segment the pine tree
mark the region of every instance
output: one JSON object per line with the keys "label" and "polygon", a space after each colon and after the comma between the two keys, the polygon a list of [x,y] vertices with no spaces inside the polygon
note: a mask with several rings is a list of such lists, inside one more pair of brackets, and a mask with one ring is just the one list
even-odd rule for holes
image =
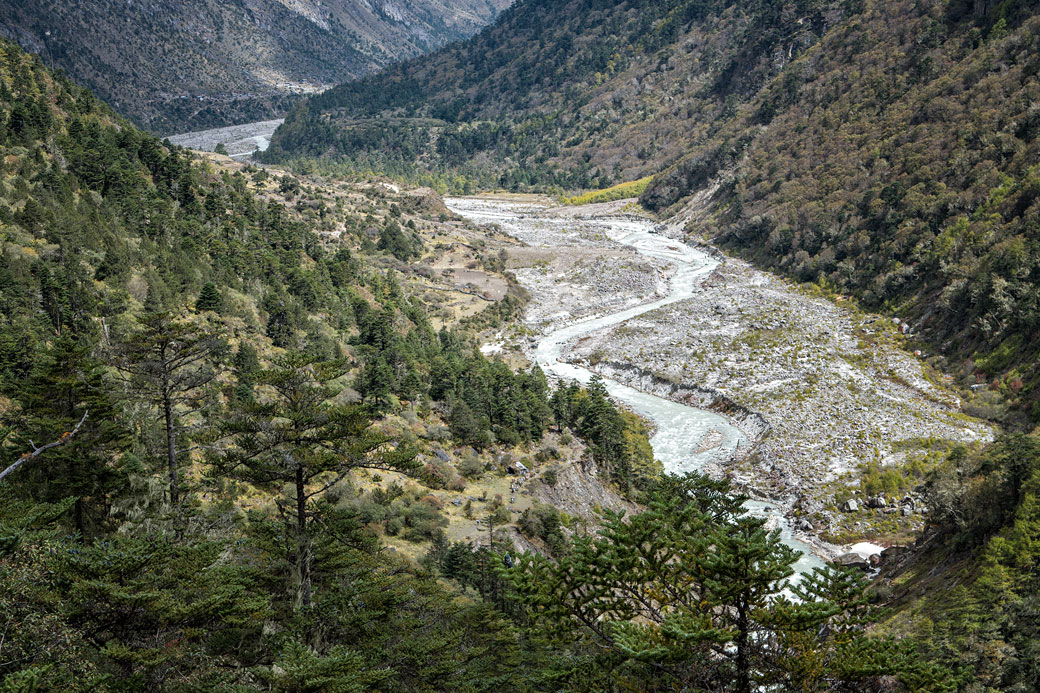
{"label": "pine tree", "polygon": [[364,398],[366,402],[370,403],[375,411],[381,412],[386,410],[390,403],[390,397],[394,384],[394,372],[381,353],[375,353],[366,362],[356,383],[357,388]]}
{"label": "pine tree", "polygon": [[[884,674],[898,675],[932,690],[943,690],[934,670],[921,675],[920,661],[907,649],[890,640],[875,639],[865,646],[863,628],[873,620],[862,593],[866,585],[842,571],[823,571],[807,578],[797,603],[784,595],[797,553],[782,543],[777,532],[766,531],[762,520],[742,515],[742,497],[730,495],[728,484],[694,476],[679,479],[665,478],[649,497],[646,510],[630,518],[620,513],[609,513],[597,537],[574,536],[556,559],[524,553],[503,570],[530,624],[529,635],[557,649],[566,648],[575,686],[596,689],[753,691],[764,687],[804,690],[834,690]],[[592,670],[605,678],[592,683],[583,678]]]}
{"label": "pine tree", "polygon": [[117,416],[101,364],[91,356],[91,345],[78,338],[66,335],[56,339],[52,346],[38,355],[36,365],[29,377],[17,385],[19,407],[4,417],[4,422],[15,430],[8,444],[21,451],[32,449],[30,441],[42,443],[59,438],[65,432],[72,430],[85,411],[89,411],[89,424],[66,444],[27,465],[11,476],[10,481],[39,503],[56,503],[71,497],[76,499],[70,508],[72,528],[84,536],[95,534],[106,524],[111,500],[127,482],[120,469],[119,454],[126,444],[128,433]]}
{"label": "pine tree", "polygon": [[732,523],[716,528],[708,537],[711,549],[698,556],[697,565],[705,576],[702,598],[718,609],[714,626],[732,634],[733,653],[731,657],[733,690],[739,693],[751,693],[761,683],[755,679],[764,671],[768,672],[768,636],[775,625],[767,616],[793,572],[792,565],[799,555],[780,541],[779,530],[767,531],[764,527],[765,520],[759,518],[741,517]]}
{"label": "pine tree", "polygon": [[377,246],[379,250],[383,250],[389,253],[399,260],[405,262],[421,254],[421,244],[415,236],[406,232],[394,221],[390,221],[381,232]]}
{"label": "pine tree", "polygon": [[235,396],[239,401],[251,401],[254,396],[255,375],[260,372],[261,366],[256,348],[244,340],[239,346],[235,354],[233,361],[234,375],[237,381]]}

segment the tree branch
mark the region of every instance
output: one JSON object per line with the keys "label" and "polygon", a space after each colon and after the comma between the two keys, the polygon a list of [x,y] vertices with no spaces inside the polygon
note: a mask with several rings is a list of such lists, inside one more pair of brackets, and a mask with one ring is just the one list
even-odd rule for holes
{"label": "tree branch", "polygon": [[87,410],[72,431],[67,431],[57,440],[39,447],[35,446],[30,440],[33,450],[24,454],[14,463],[0,473],[0,481],[15,471],[27,461],[36,457],[49,449],[60,446],[66,443],[74,437],[78,432],[88,416],[89,410]]}

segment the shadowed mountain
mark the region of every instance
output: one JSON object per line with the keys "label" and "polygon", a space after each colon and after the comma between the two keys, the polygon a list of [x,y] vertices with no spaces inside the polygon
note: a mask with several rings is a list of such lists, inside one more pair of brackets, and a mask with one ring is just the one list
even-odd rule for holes
{"label": "shadowed mountain", "polygon": [[60,0],[1,0],[0,5],[0,33],[39,54],[49,66],[62,69],[130,118],[156,132],[186,131],[269,118],[288,109],[292,95],[316,91],[346,79],[364,75],[397,60],[410,58],[471,34],[493,20],[510,0],[382,0],[203,0],[199,2],[171,2]]}

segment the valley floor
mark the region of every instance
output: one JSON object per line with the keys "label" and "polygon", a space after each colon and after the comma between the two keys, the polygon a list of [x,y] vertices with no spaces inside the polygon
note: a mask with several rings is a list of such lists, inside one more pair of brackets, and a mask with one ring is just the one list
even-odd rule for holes
{"label": "valley floor", "polygon": [[222,144],[233,159],[243,160],[249,158],[256,150],[265,151],[270,143],[270,139],[277,127],[283,123],[285,119],[275,119],[201,131],[170,135],[168,138],[172,144],[198,150],[212,152],[217,146]]}
{"label": "valley floor", "polygon": [[[768,428],[751,454],[743,455],[726,465],[726,474],[753,493],[777,501],[785,512],[802,518],[795,525],[803,531],[841,544],[860,539],[903,540],[922,527],[927,510],[912,491],[918,480],[908,470],[925,468],[950,441],[974,444],[992,439],[992,426],[960,413],[960,400],[941,376],[911,352],[912,342],[891,319],[860,312],[849,304],[822,297],[733,258],[723,258],[695,296],[588,335],[569,347],[564,358],[636,388],[676,398],[684,386],[713,390],[726,407],[749,410],[762,416]],[[516,207],[519,221],[500,225],[529,246],[509,250],[509,265],[533,297],[523,329],[503,336],[490,350],[530,350],[537,336],[578,318],[607,313],[660,298],[675,267],[648,259],[606,238],[589,219],[623,215],[628,202],[560,209],[534,199]],[[887,487],[867,490],[864,486],[868,471],[891,472]],[[561,216],[573,219],[573,224],[558,222]]]}

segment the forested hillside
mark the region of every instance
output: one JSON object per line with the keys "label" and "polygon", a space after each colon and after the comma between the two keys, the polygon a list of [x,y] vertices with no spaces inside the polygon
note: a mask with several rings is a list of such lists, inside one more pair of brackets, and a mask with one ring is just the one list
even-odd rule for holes
{"label": "forested hillside", "polygon": [[301,157],[319,157],[353,170],[382,170],[405,176],[428,170],[439,172],[448,184],[529,189],[601,187],[655,173],[679,157],[720,118],[724,118],[856,6],[857,2],[733,2],[725,0],[568,0],[524,0],[504,12],[496,24],[470,40],[323,93],[293,110],[275,137],[265,160],[282,162]]}
{"label": "forested hillside", "polygon": [[406,0],[371,4],[364,0],[275,0],[168,2],[62,0],[0,1],[0,35],[18,42],[93,91],[115,109],[156,133],[170,134],[273,118],[289,109],[292,95],[313,91],[369,73],[395,61],[410,58],[475,33],[508,5],[508,0]]}
{"label": "forested hillside", "polygon": [[[406,194],[380,182],[350,186],[198,158],[133,128],[84,90],[5,42],[0,57],[0,438],[6,462],[0,476],[0,606],[4,614],[0,686],[11,691],[75,690],[492,691],[697,689],[749,693],[764,686],[813,690],[948,690],[965,676],[919,658],[914,641],[867,635],[877,610],[862,578],[838,568],[817,572],[797,586],[797,604],[784,591],[796,556],[762,520],[747,516],[726,482],[664,478],[653,462],[642,421],[612,405],[601,382],[549,389],[543,374],[486,359],[475,347],[474,332],[507,322],[524,299],[491,250],[494,235],[457,222],[429,191]],[[584,465],[646,510],[631,522],[607,511],[579,532],[562,512],[537,506],[515,519],[500,498],[474,497],[463,513],[481,512],[484,531],[473,541],[448,541],[442,496],[504,479],[513,453],[538,462],[557,455],[543,441],[569,445],[580,436]],[[502,288],[497,299],[451,288],[428,264],[452,254]],[[544,544],[557,560],[520,555],[493,529],[506,525]]]}
{"label": "forested hillside", "polygon": [[689,228],[764,265],[859,299],[865,306],[899,316],[948,357],[965,387],[976,383],[1000,391],[1024,416],[1040,419],[1040,372],[1035,368],[1040,315],[1040,255],[1036,246],[1040,224],[1040,75],[1040,17],[1024,3],[1003,3],[974,14],[969,4],[898,2],[870,5],[855,19],[830,33],[684,160],[655,178],[641,200],[651,208],[677,210],[688,195],[721,182],[711,201],[710,214],[701,213]]}
{"label": "forested hillside", "polygon": [[1011,435],[972,455],[958,449],[930,483],[929,504],[934,508],[933,525],[914,550],[882,571],[879,589],[891,594],[894,608],[886,628],[895,633],[924,635],[924,650],[930,659],[958,662],[973,673],[973,681],[965,686],[966,690],[1028,691],[1040,687],[1040,602],[1040,576],[1035,549],[1040,530],[1040,446],[1035,436]]}

